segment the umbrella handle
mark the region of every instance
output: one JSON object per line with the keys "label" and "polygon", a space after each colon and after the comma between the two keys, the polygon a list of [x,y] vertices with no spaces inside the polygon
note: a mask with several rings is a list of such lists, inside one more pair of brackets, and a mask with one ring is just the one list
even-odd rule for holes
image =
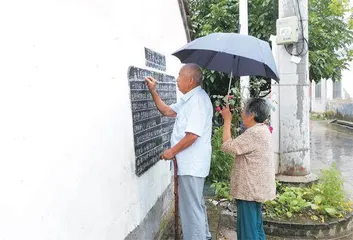
{"label": "umbrella handle", "polygon": [[[229,97],[231,84],[232,82],[232,80],[233,76],[231,71],[231,74],[228,88],[227,97],[228,95]],[[228,96],[226,99],[226,104],[228,104],[228,98],[229,100]]]}

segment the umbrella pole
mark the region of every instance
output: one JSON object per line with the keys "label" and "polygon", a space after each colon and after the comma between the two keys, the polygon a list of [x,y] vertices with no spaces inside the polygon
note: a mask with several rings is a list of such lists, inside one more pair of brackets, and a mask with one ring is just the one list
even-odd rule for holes
{"label": "umbrella pole", "polygon": [[174,174],[174,194],[175,212],[175,240],[180,240],[179,231],[179,224],[178,211],[179,213],[178,206],[179,199],[178,192],[178,178],[177,171],[178,165],[177,167],[177,162],[176,158],[173,158]]}
{"label": "umbrella pole", "polygon": [[[232,81],[232,76],[233,78],[232,72],[231,72],[229,84],[227,95],[228,96],[229,96],[230,92],[231,85]],[[226,104],[228,104],[228,97],[226,99]]]}

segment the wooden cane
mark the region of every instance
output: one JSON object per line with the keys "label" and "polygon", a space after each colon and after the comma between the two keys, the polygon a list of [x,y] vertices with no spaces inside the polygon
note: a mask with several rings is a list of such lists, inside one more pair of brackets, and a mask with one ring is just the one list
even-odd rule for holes
{"label": "wooden cane", "polygon": [[179,200],[178,191],[178,178],[177,171],[178,167],[176,158],[173,158],[174,172],[174,193],[175,211],[175,240],[180,240],[179,231],[179,224],[178,219],[179,221],[178,214],[178,204]]}

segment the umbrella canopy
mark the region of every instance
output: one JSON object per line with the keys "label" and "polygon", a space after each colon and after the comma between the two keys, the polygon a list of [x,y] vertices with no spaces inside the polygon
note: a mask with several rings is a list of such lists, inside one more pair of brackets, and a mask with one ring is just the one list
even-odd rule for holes
{"label": "umbrella canopy", "polygon": [[173,55],[180,59],[182,63],[194,63],[204,68],[231,74],[231,76],[256,76],[269,77],[279,82],[279,77],[276,66],[269,43],[266,42],[251,36],[234,33],[213,33],[206,36],[193,40],[177,51]]}

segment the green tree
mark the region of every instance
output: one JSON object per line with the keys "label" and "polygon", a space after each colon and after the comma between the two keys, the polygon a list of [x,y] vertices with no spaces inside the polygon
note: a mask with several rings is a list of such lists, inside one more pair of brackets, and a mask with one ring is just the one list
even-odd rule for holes
{"label": "green tree", "polygon": [[310,79],[317,82],[323,79],[341,80],[342,74],[342,70],[347,69],[348,64],[352,59],[352,55],[351,46],[353,42],[353,33],[352,10],[349,6],[349,0],[309,0],[309,45]]}
{"label": "green tree", "polygon": [[[239,32],[239,4],[237,0],[189,0],[189,4],[192,15],[191,17],[193,38],[197,38],[215,32]],[[275,34],[276,29],[275,20],[277,19],[278,13],[277,1],[273,0],[249,0],[248,2],[249,10],[248,8],[249,15],[248,17],[249,21],[248,26],[250,35],[255,36],[266,41],[268,41],[271,34]]]}
{"label": "green tree", "polygon": [[[189,0],[189,5],[192,16],[191,15],[192,31],[192,38],[194,39],[215,32],[239,32],[239,5],[237,0]],[[249,8],[249,21],[248,25],[249,29],[249,34],[264,40],[268,41],[271,34],[275,34],[276,30],[275,19],[277,19],[278,14],[277,7],[277,1],[273,0],[249,0],[248,4]],[[211,95],[224,95],[227,93],[229,78],[226,74],[212,71],[204,71],[205,78],[204,85],[205,90]],[[261,86],[261,91],[269,90],[271,81],[267,78],[267,82]],[[232,87],[239,87],[239,78],[235,78],[232,83]],[[252,77],[253,82],[256,77]]]}
{"label": "green tree", "polygon": [[[349,6],[349,0],[309,0],[309,43],[310,79],[316,81],[323,79],[327,79],[340,80],[342,70],[346,69],[353,56],[352,52],[350,48],[353,42],[353,31],[352,10]],[[239,32],[239,6],[237,0],[189,0],[189,4],[191,15],[192,31],[192,37],[197,38],[213,32]],[[271,34],[276,34],[276,20],[278,17],[278,0],[248,0],[249,22],[249,34],[264,40],[268,41]],[[207,72],[206,75],[205,87],[209,93],[218,94],[225,89],[224,85],[228,82],[228,77],[221,74]],[[262,89],[270,88],[269,81]],[[218,82],[214,84],[216,78]]]}

